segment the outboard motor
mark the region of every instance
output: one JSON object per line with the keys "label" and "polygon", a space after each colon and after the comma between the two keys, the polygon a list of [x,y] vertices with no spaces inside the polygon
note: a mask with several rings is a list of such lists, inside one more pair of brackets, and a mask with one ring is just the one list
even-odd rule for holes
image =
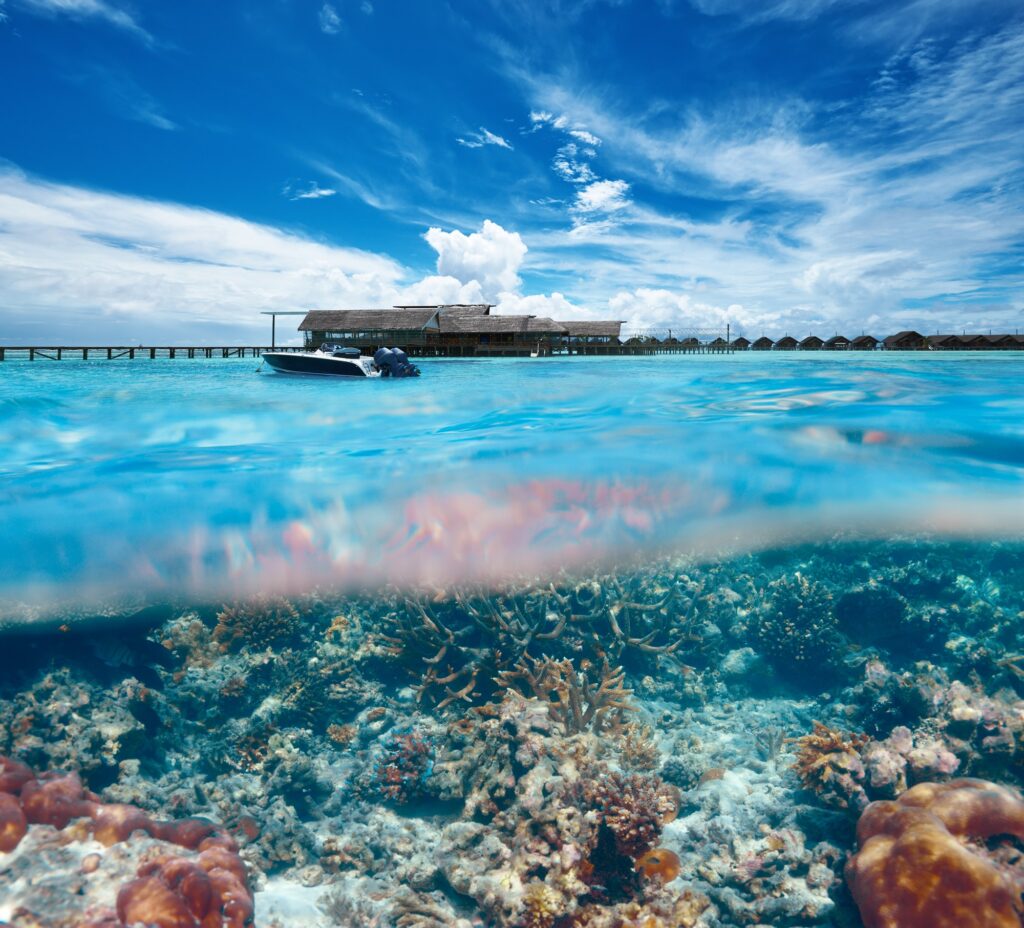
{"label": "outboard motor", "polygon": [[398,348],[391,348],[381,347],[374,353],[374,364],[379,371],[382,377],[408,377],[419,376],[420,372],[416,366],[410,363],[405,352]]}

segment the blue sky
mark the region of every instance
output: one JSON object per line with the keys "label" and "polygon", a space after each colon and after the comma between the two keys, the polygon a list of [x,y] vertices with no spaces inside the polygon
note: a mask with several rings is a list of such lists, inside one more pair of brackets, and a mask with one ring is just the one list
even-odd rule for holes
{"label": "blue sky", "polygon": [[247,0],[159,2],[147,0],[0,0],[0,341],[214,341],[263,335],[259,310],[488,300],[507,313],[626,319],[639,328],[732,326],[749,334],[1024,328],[1024,11],[1019,2],[948,0],[450,0]]}

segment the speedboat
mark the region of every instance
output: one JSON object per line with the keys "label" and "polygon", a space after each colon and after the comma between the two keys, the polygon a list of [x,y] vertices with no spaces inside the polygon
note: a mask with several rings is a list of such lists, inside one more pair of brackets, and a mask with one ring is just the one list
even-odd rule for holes
{"label": "speedboat", "polygon": [[379,348],[372,357],[364,355],[356,348],[325,344],[314,351],[293,353],[285,352],[264,352],[261,357],[275,372],[310,375],[360,377],[410,377],[419,376],[420,370],[410,362],[405,352],[398,348]]}

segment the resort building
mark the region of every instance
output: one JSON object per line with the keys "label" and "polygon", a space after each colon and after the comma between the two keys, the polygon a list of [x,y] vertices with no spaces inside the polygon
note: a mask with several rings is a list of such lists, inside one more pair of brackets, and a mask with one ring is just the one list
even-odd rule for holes
{"label": "resort building", "polygon": [[836,334],[825,341],[823,346],[824,350],[850,350],[850,340],[844,336]]}
{"label": "resort building", "polygon": [[906,330],[887,337],[883,341],[883,345],[886,350],[918,350],[925,349],[929,346],[924,336],[915,331],[910,330]]}
{"label": "resort building", "polygon": [[557,352],[580,353],[607,353],[620,346],[622,321],[560,321],[532,315],[491,315],[492,304],[458,304],[434,306],[401,305],[391,308],[326,311],[310,310],[299,325],[306,347],[312,349],[326,343],[338,343],[360,348],[364,353],[371,353],[380,347],[397,345],[418,356],[545,355]]}
{"label": "resort building", "polygon": [[849,346],[851,350],[876,350],[879,344],[879,340],[872,335],[862,334],[852,339]]}
{"label": "resort building", "polygon": [[761,336],[752,343],[751,349],[760,351],[765,350],[771,350],[774,346],[774,341],[766,336]]}
{"label": "resort building", "polygon": [[735,350],[748,350],[751,346],[750,340],[742,336],[740,336],[732,340],[731,347]]}
{"label": "resort building", "polygon": [[786,335],[775,342],[775,350],[795,350],[799,347],[796,338]]}
{"label": "resort building", "polygon": [[821,350],[825,344],[820,337],[814,335],[810,335],[799,342],[799,348],[802,350]]}

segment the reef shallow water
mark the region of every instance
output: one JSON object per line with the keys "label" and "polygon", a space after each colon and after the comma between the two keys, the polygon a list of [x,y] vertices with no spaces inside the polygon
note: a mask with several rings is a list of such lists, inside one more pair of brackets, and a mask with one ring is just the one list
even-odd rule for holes
{"label": "reef shallow water", "polygon": [[[189,928],[378,926],[382,928],[709,928],[963,924],[963,911],[985,911],[984,928],[1020,924],[1024,859],[1024,544],[1020,524],[1024,385],[1004,360],[898,358],[678,360],[616,367],[641,383],[617,388],[601,363],[496,364],[501,392],[467,397],[477,365],[425,365],[424,391],[377,393],[346,422],[298,437],[323,410],[324,387],[259,378],[212,393],[229,375],[200,364],[175,411],[160,410],[163,367],[147,385],[86,383],[83,394],[31,399],[52,374],[31,371],[2,394],[14,440],[0,455],[15,492],[1,502],[5,633],[0,644],[0,926]],[[361,546],[384,533],[315,522],[315,510],[333,502],[360,519],[383,517],[391,547],[386,558]],[[894,887],[938,904],[891,923]],[[93,489],[113,507],[67,518]],[[108,409],[114,436],[100,453],[99,409]],[[29,416],[41,417],[43,435],[33,451]],[[935,885],[957,885],[962,897],[936,895]],[[402,556],[418,567],[386,576]]]}

